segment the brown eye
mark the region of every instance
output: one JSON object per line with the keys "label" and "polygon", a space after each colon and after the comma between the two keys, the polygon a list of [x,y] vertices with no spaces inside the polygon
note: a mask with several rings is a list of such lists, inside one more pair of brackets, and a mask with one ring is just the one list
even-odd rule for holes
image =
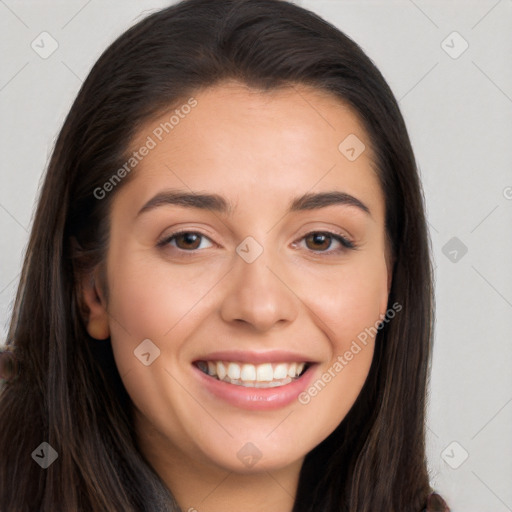
{"label": "brown eye", "polygon": [[331,245],[333,236],[325,233],[311,233],[305,237],[306,245],[309,249],[316,251],[323,251],[329,249]]}
{"label": "brown eye", "polygon": [[186,232],[175,236],[176,246],[181,249],[190,250],[196,249],[200,246],[201,240],[201,235],[194,233],[190,232]]}
{"label": "brown eye", "polygon": [[191,252],[200,249],[204,249],[212,246],[210,239],[204,235],[198,232],[193,232],[184,231],[171,234],[158,243],[159,247],[171,246],[183,251]]}
{"label": "brown eye", "polygon": [[[356,249],[356,244],[341,235],[328,232],[311,232],[303,237],[301,240],[305,243],[306,248],[312,251],[328,254],[336,254],[348,249]],[[334,247],[332,246],[334,241]]]}

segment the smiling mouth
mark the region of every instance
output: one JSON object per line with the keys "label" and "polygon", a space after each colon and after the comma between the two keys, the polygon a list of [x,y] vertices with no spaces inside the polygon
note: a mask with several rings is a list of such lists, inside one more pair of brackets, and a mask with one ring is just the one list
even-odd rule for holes
{"label": "smiling mouth", "polygon": [[300,378],[309,368],[310,364],[306,362],[290,362],[254,364],[228,361],[198,361],[193,364],[201,371],[214,379],[238,386],[260,388],[280,387],[290,383]]}

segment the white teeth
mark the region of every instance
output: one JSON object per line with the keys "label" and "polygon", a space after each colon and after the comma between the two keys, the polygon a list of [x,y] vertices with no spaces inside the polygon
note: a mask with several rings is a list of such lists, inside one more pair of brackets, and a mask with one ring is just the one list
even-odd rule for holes
{"label": "white teeth", "polygon": [[219,379],[219,380],[223,380],[227,374],[226,369],[223,363],[221,362],[217,362],[216,369],[216,373]]}
{"label": "white teeth", "polygon": [[241,370],[239,365],[231,362],[228,366],[227,373],[228,377],[233,380],[234,379],[240,379],[241,374]]}
{"label": "white teeth", "polygon": [[293,381],[289,376],[285,379],[277,381],[278,380],[274,380],[270,382],[248,381],[243,381],[239,379],[234,379],[232,380],[228,378],[230,377],[226,377],[222,380],[227,383],[244,387],[262,388],[277,387],[282,386]]}
{"label": "white teeth", "polygon": [[211,376],[229,383],[249,387],[260,387],[260,388],[281,386],[287,384],[297,377],[301,374],[305,366],[305,362],[279,363],[273,364],[269,363],[265,363],[257,365],[246,363],[242,364],[230,361],[200,361],[196,364],[200,370]]}
{"label": "white teeth", "polygon": [[250,364],[245,364],[242,366],[241,373],[241,377],[240,375],[241,380],[246,381],[255,381],[256,379],[256,369],[254,365]]}
{"label": "white teeth", "polygon": [[272,366],[269,362],[265,364],[259,365],[258,366],[256,370],[256,380],[260,382],[271,382],[274,378],[274,374]]}
{"label": "white teeth", "polygon": [[296,371],[296,367],[297,367],[296,363],[291,363],[288,368],[288,376],[292,377],[292,378],[296,376],[297,375]]}
{"label": "white teeth", "polygon": [[285,363],[280,363],[279,365],[278,363],[274,369],[274,373],[273,378],[276,379],[283,379],[287,377],[288,373],[288,367]]}

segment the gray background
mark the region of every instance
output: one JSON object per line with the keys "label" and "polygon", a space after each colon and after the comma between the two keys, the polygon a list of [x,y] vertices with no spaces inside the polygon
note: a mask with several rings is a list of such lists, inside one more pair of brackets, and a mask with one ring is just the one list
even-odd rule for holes
{"label": "gray background", "polygon": [[[428,457],[433,485],[448,498],[454,512],[512,511],[512,349],[510,339],[512,320],[511,238],[512,202],[512,37],[512,0],[459,1],[445,2],[412,0],[388,1],[303,0],[295,2],[320,14],[358,42],[380,68],[395,93],[407,123],[423,180],[436,270],[437,321],[428,423]],[[2,64],[0,68],[0,185],[0,342],[5,338],[10,310],[18,280],[40,178],[68,109],[93,63],[113,39],[147,13],[170,4],[161,0],[100,1],[96,0],[40,1],[0,0],[0,30]],[[59,44],[53,54],[46,56],[52,45]]]}

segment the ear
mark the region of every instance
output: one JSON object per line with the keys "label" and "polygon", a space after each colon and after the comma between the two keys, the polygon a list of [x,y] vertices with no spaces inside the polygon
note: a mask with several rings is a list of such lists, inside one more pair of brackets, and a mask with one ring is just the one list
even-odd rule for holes
{"label": "ear", "polygon": [[80,280],[79,291],[80,309],[88,332],[91,337],[101,341],[110,337],[109,320],[106,301],[102,292],[98,284],[98,271],[83,276]]}

